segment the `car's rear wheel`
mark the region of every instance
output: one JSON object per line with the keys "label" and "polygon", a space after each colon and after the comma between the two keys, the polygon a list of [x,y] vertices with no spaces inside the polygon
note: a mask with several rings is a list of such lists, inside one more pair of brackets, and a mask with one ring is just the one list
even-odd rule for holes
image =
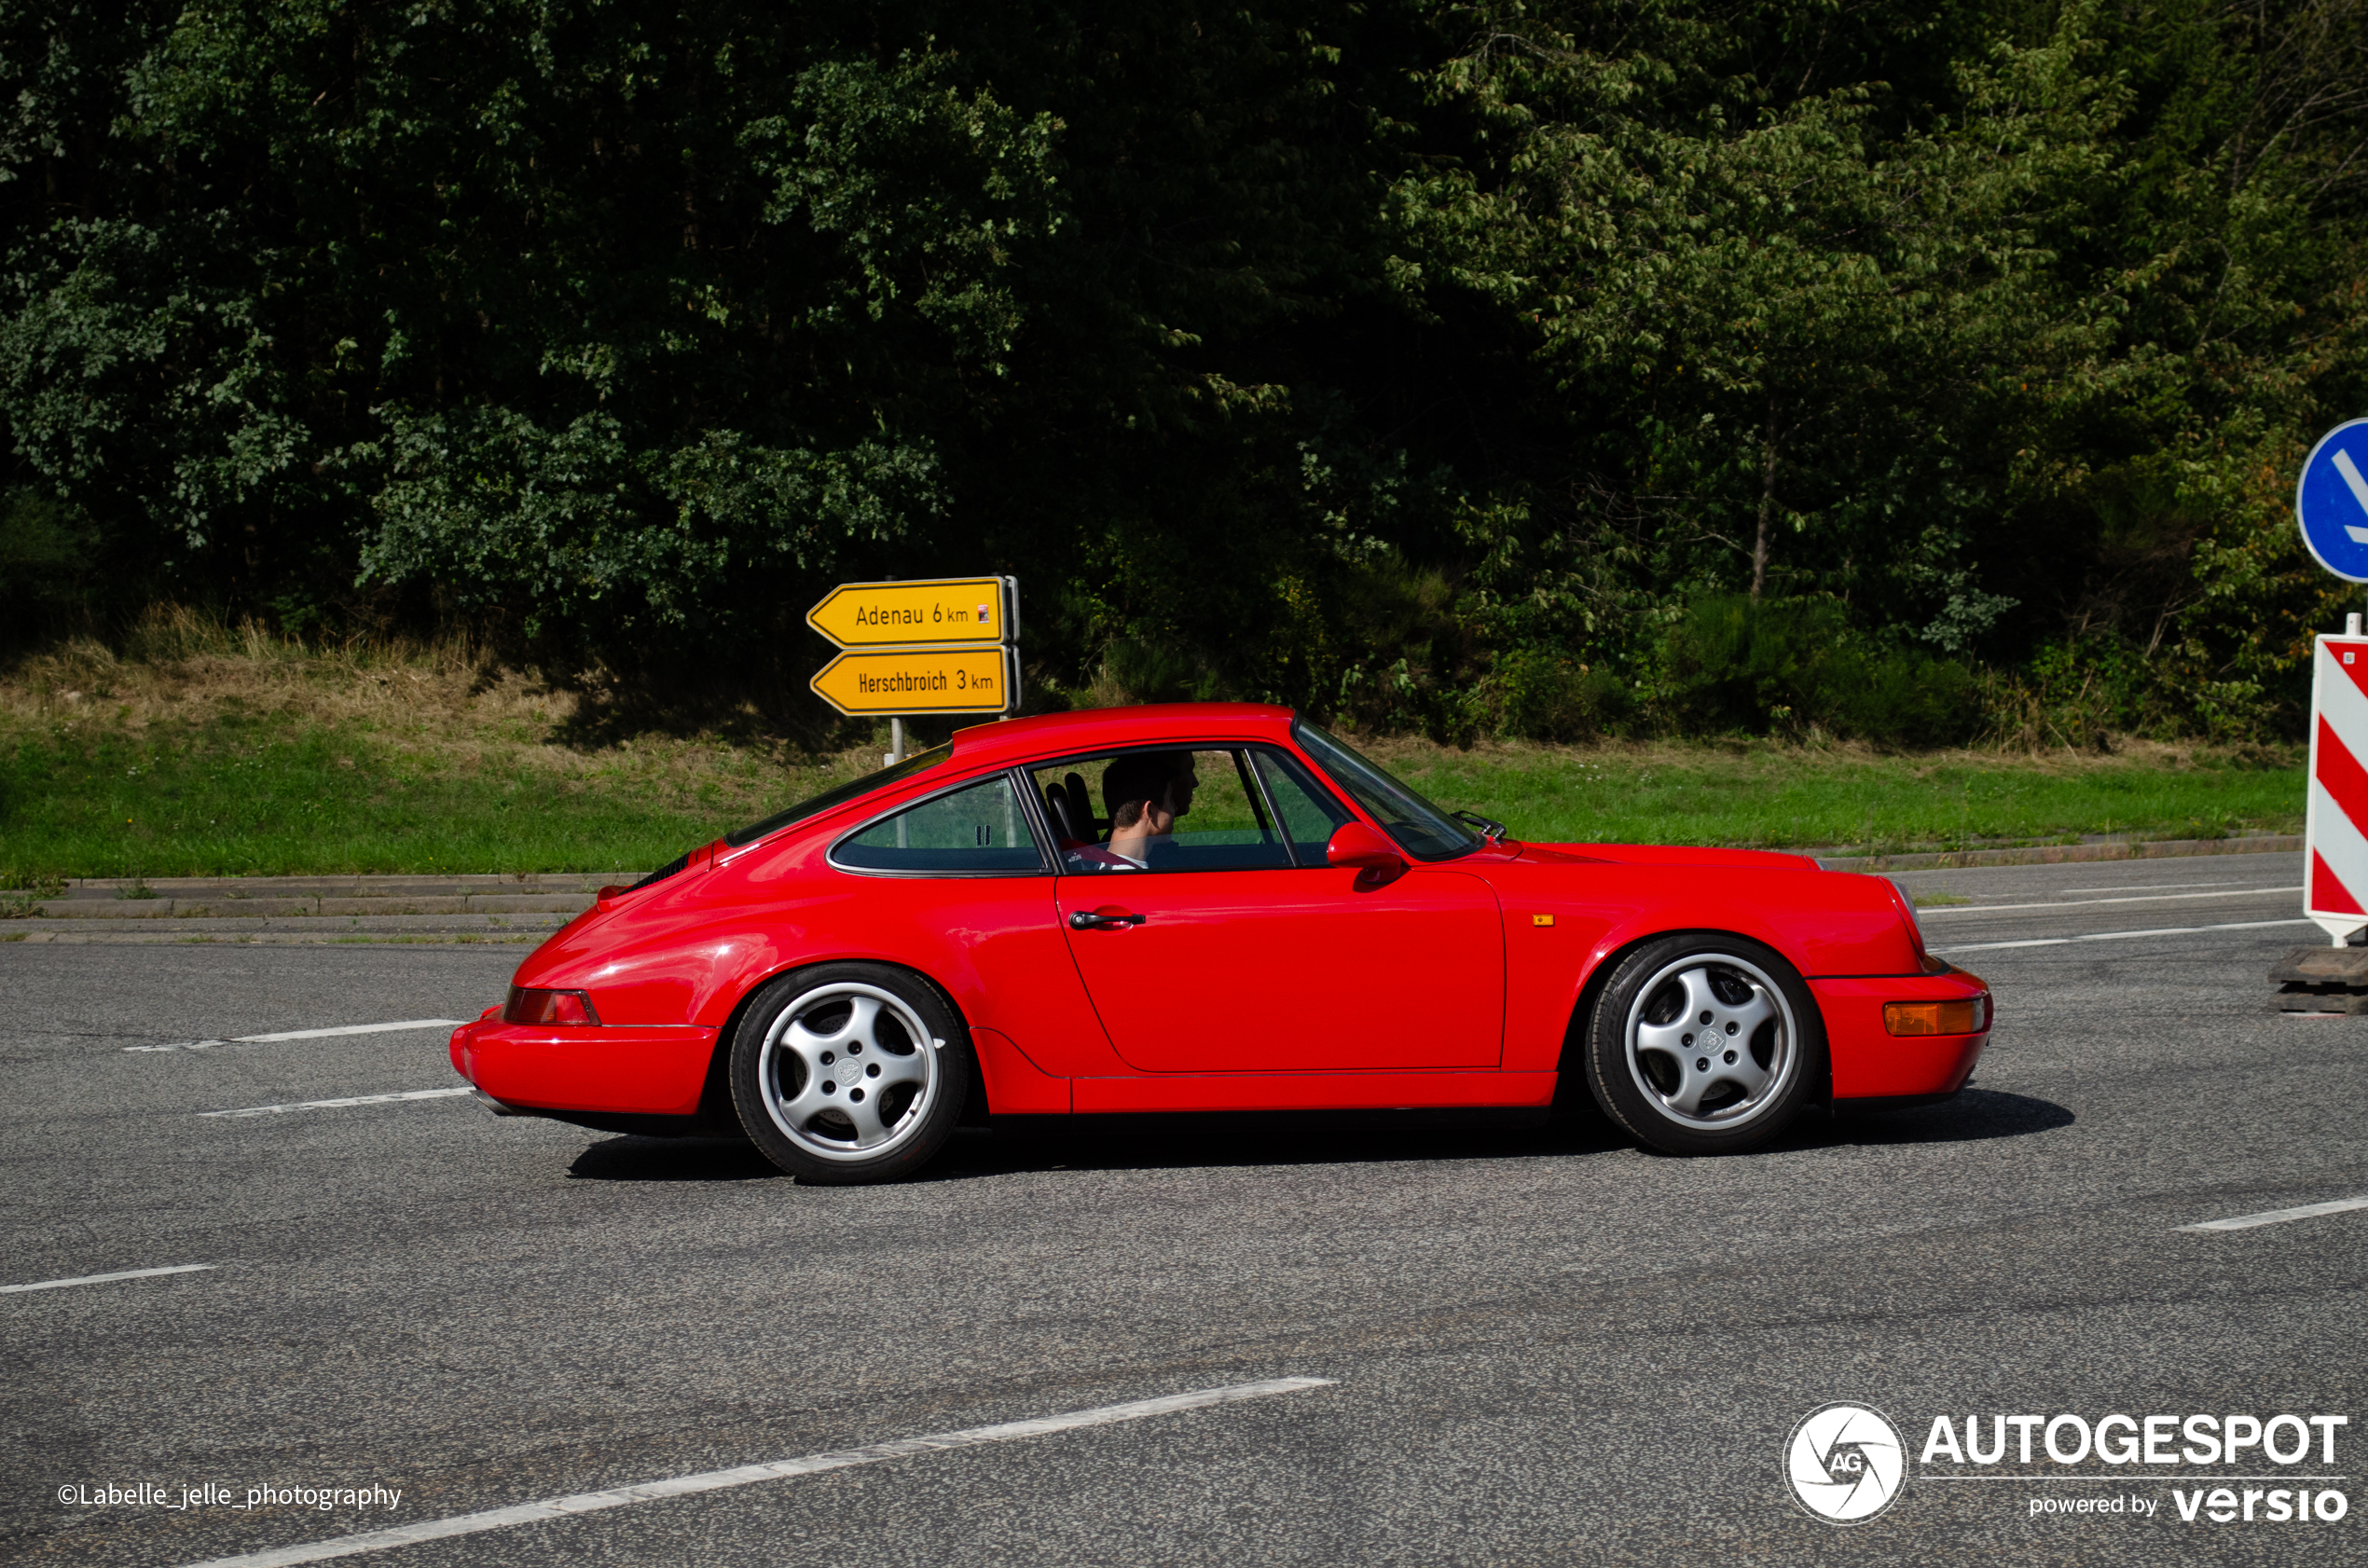
{"label": "car's rear wheel", "polygon": [[1590,1087],[1604,1110],[1643,1142],[1683,1155],[1736,1152],[1763,1144],[1791,1123],[1825,1079],[1825,1038],[1815,1000],[1794,968],[1766,945],[1729,934],[1676,933],[1644,943],[1623,958],[1602,990],[1588,1026],[1586,1062]]}
{"label": "car's rear wheel", "polygon": [[879,965],[849,963],[813,967],[772,980],[746,1010],[732,1044],[731,1077],[735,1107],[750,1137],[778,1167],[808,1182],[851,1184],[893,1180],[914,1174],[940,1149],[960,1119],[971,1079],[969,1039],[957,1016],[932,988],[905,972]]}

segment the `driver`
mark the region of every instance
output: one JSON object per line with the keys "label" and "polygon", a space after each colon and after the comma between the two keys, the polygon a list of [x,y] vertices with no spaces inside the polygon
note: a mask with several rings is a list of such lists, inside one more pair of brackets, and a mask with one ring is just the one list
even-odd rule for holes
{"label": "driver", "polygon": [[1147,869],[1152,842],[1172,834],[1177,819],[1188,812],[1197,781],[1191,751],[1127,752],[1114,761],[1103,776],[1102,790],[1112,830],[1110,838],[1095,859],[1103,860],[1113,869]]}

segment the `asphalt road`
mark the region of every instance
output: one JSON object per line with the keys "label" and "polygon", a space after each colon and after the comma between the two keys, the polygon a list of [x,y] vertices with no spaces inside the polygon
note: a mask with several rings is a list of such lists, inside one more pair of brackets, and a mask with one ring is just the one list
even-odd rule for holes
{"label": "asphalt road", "polygon": [[[2,1285],[200,1263],[209,1270],[0,1295],[0,1557],[21,1563],[182,1564],[629,1485],[1277,1378],[1332,1380],[1301,1391],[939,1450],[420,1544],[348,1561],[381,1563],[1445,1563],[1770,1561],[2362,1561],[2360,1510],[2336,1522],[2182,1521],[2171,1495],[2203,1471],[2001,1464],[2043,1481],[1952,1482],[1913,1464],[1934,1415],[2347,1414],[2332,1465],[2217,1466],[2218,1473],[2341,1475],[2324,1487],[2366,1503],[2368,1209],[2223,1232],[2182,1225],[2368,1193],[2368,1020],[2275,1016],[2265,968],[2299,943],[2297,856],[1913,873],[1930,942],[1993,983],[2001,1020],[1973,1089],[1950,1106],[1805,1126],[1769,1152],[1708,1162],[1645,1155],[1593,1122],[1541,1131],[1380,1117],[965,1134],[930,1179],[886,1190],[803,1189],[729,1142],[664,1143],[489,1116],[463,1097],[399,1100],[224,1118],[200,1113],[450,1087],[441,1028],[239,1044],[233,1037],[469,1015],[501,994],[516,948],[0,946]],[[1879,1407],[1908,1439],[1911,1478],[1888,1514],[1848,1530],[1809,1517],[1783,1480],[1787,1434],[1816,1406],[1847,1398]],[[393,1507],[237,1506],[262,1486],[400,1490]],[[91,1503],[107,1489],[211,1484],[224,1504]],[[2032,1516],[2034,1498],[2123,1498],[2123,1513]]]}

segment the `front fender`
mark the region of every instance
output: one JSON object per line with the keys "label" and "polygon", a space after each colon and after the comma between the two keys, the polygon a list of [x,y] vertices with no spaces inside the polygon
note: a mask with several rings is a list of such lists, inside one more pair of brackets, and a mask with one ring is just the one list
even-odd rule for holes
{"label": "front fender", "polygon": [[1911,933],[1900,916],[1888,883],[1871,876],[1760,866],[1721,867],[1700,873],[1715,877],[1715,887],[1671,886],[1679,869],[1600,864],[1507,868],[1491,873],[1505,905],[1508,955],[1507,1034],[1503,1065],[1506,1071],[1552,1070],[1588,988],[1604,966],[1639,942],[1680,929],[1724,932],[1758,942],[1778,953],[1806,979],[1844,975],[1908,975],[1922,972]]}

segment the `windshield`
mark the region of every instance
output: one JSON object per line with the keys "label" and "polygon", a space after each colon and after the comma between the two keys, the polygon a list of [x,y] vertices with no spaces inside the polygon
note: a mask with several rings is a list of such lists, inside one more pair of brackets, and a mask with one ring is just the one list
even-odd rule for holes
{"label": "windshield", "polygon": [[1341,741],[1301,719],[1294,722],[1292,732],[1296,739],[1333,780],[1408,852],[1417,860],[1437,860],[1465,854],[1479,846],[1481,840],[1470,830]]}
{"label": "windshield", "polygon": [[863,796],[943,763],[950,755],[950,745],[915,754],[900,763],[863,776],[725,835],[725,844],[737,847],[793,823]]}

